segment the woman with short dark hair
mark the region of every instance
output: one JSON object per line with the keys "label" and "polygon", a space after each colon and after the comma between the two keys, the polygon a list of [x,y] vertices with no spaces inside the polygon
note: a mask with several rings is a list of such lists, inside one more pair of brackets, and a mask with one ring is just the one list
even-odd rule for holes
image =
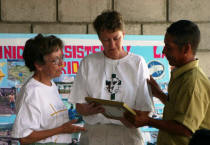
{"label": "woman with short dark hair", "polygon": [[20,144],[43,144],[47,143],[51,145],[55,144],[59,144],[66,145],[71,143],[71,137],[70,133],[82,131],[85,128],[72,125],[75,121],[69,121],[68,115],[68,111],[59,96],[58,90],[55,84],[52,79],[61,75],[62,68],[63,64],[63,55],[62,51],[63,47],[63,42],[58,38],[52,35],[50,36],[44,36],[39,34],[34,38],[32,38],[27,41],[23,52],[23,57],[26,65],[30,71],[34,72],[33,76],[23,85],[17,99],[16,103],[17,115],[13,128],[12,136],[20,139]]}

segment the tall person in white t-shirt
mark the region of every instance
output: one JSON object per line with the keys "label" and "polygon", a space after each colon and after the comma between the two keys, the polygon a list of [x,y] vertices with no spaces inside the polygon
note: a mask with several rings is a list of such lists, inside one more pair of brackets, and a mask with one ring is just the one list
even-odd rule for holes
{"label": "tall person in white t-shirt", "polygon": [[85,97],[89,96],[91,97],[124,102],[130,107],[134,109],[148,111],[148,112],[153,111],[153,107],[146,80],[149,78],[149,74],[147,66],[143,57],[127,52],[123,48],[123,40],[125,35],[124,24],[121,14],[115,11],[104,11],[95,19],[93,25],[103,46],[104,50],[87,56],[81,61],[70,96],[70,100],[72,103],[76,103],[76,109],[78,113],[82,115],[85,122],[84,126],[87,130],[86,132],[82,132],[80,140],[80,145],[144,145],[143,140],[139,131],[130,124],[123,117],[119,120],[108,119],[102,115],[104,108],[98,105],[92,103],[88,104],[85,100]]}
{"label": "tall person in white t-shirt", "polygon": [[63,42],[58,38],[52,35],[48,36],[44,36],[39,33],[37,36],[28,40],[25,45],[23,53],[23,57],[26,65],[32,73],[34,72],[33,76],[24,84],[17,98],[16,102],[17,116],[13,127],[12,136],[16,138],[19,138],[21,145],[28,144],[44,144],[49,143],[50,145],[57,144],[61,145],[66,145],[72,142],[71,137],[71,133],[75,132],[84,131],[84,128],[72,125],[77,120],[69,121],[68,113],[67,109],[63,103],[59,96],[58,90],[55,84],[52,79],[60,76],[63,64],[63,55],[62,51],[63,47]]}

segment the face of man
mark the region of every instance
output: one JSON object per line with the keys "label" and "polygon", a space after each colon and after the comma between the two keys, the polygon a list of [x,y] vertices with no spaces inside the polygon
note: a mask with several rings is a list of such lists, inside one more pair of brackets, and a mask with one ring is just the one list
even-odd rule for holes
{"label": "face of man", "polygon": [[184,45],[180,50],[179,46],[175,43],[174,42],[174,38],[170,34],[166,33],[164,41],[165,45],[162,53],[165,54],[168,61],[171,66],[179,67],[185,64],[185,58]]}
{"label": "face of man", "polygon": [[119,59],[123,57],[124,57],[125,53],[128,54],[123,50],[122,45],[122,44],[124,36],[124,32],[123,32],[120,30],[118,30],[114,32],[107,30],[103,30],[105,31],[100,32],[100,34],[99,38],[102,43],[104,48],[104,52],[105,56],[106,56],[112,59]]}

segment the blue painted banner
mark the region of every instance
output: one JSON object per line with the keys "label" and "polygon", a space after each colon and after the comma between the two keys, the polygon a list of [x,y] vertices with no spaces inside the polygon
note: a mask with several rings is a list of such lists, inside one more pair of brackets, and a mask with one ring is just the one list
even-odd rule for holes
{"label": "blue painted banner", "polygon": [[[155,36],[133,35],[126,35],[124,40],[124,44],[123,46],[126,51],[129,51],[143,56],[148,64],[149,69],[152,76],[160,83],[164,82],[168,82],[169,78],[169,68],[168,63],[164,55],[162,55],[162,51],[164,43],[163,42],[163,36]],[[23,65],[22,61],[21,63],[24,46],[27,39],[34,37],[37,34],[0,34],[0,55],[1,63],[0,67],[2,72],[5,76],[4,76],[0,83],[0,87],[13,87],[11,86],[22,84],[24,80],[28,74],[25,69],[21,70],[22,71],[14,76],[14,73],[10,74],[10,70],[5,69],[6,65],[5,64],[9,65],[10,68],[16,68]],[[103,50],[103,47],[98,39],[97,35],[82,35],[76,34],[72,35],[64,34],[56,34],[57,37],[61,38],[64,42],[65,46],[64,46],[65,64],[63,69],[61,78],[65,78],[65,76],[70,77],[75,77],[77,71],[79,66],[80,61],[84,56]],[[9,81],[8,83],[5,79],[9,77]],[[16,81],[13,83],[10,81]],[[23,68],[20,67],[19,70]],[[8,64],[9,60],[10,64]],[[13,75],[9,76],[8,75]]]}

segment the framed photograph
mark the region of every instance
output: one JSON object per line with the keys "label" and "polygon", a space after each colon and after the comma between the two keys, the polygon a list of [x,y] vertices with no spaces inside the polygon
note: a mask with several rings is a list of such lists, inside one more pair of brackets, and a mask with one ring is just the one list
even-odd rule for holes
{"label": "framed photograph", "polygon": [[89,103],[93,102],[97,104],[101,104],[105,110],[104,116],[108,117],[106,118],[116,119],[118,120],[123,117],[124,112],[126,112],[126,111],[132,114],[132,115],[136,115],[136,112],[132,109],[126,104],[123,102],[114,101],[101,99],[89,97],[85,97],[85,100]]}

